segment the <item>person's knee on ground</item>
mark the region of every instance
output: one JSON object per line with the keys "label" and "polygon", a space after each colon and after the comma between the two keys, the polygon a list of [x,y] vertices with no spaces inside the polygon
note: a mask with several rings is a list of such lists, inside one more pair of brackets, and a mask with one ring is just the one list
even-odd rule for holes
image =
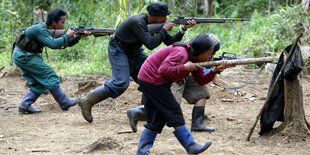
{"label": "person's knee on ground", "polygon": [[214,128],[210,128],[206,126],[205,127],[204,120],[204,115],[206,99],[201,99],[196,102],[194,108],[193,106],[192,117],[191,131],[201,131],[214,132],[215,130]]}
{"label": "person's knee on ground", "polygon": [[53,97],[57,102],[60,106],[60,108],[64,111],[68,110],[71,107],[76,105],[78,100],[78,98],[71,98],[67,97],[67,96],[60,86],[58,85],[52,89],[49,90]]}
{"label": "person's knee on ground", "polygon": [[90,124],[93,120],[93,116],[92,118],[91,110],[93,106],[94,105],[104,100],[109,97],[109,94],[105,91],[104,86],[101,86],[93,90],[86,96],[78,100],[78,104],[81,108],[82,114],[85,120],[87,120]]}
{"label": "person's knee on ground", "polygon": [[212,143],[210,140],[203,144],[198,144],[194,139],[192,135],[188,129],[187,129],[185,125],[179,127],[175,127],[175,131],[173,132],[175,136],[183,147],[184,147],[188,154],[196,154],[200,153],[204,151],[208,148],[209,148]]}
{"label": "person's knee on ground", "polygon": [[40,95],[41,94],[36,94],[36,93],[30,90],[29,90],[24,97],[18,109],[18,110],[20,113],[29,114],[38,113],[42,111],[41,109],[35,109],[30,105],[33,103],[37,100]]}

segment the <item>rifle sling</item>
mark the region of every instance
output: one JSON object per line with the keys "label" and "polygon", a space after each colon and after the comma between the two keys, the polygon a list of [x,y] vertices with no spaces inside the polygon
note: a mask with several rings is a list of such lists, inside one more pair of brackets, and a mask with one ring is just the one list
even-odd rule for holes
{"label": "rifle sling", "polygon": [[226,89],[231,90],[237,90],[242,88],[250,84],[258,77],[265,67],[265,65],[263,65],[259,72],[257,72],[255,76],[250,80],[246,83],[240,86],[236,87],[226,87],[222,86],[215,82],[217,81],[214,79],[213,82],[216,86]]}

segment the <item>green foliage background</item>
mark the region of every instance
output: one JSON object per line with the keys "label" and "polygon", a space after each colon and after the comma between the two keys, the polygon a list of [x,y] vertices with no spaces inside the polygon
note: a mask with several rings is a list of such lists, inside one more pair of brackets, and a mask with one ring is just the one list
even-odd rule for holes
{"label": "green foliage background", "polygon": [[[221,49],[217,54],[226,51],[235,53],[239,56],[246,57],[258,57],[266,55],[266,53],[272,53],[272,56],[277,57],[282,50],[295,39],[298,34],[302,32],[304,33],[302,40],[303,45],[309,45],[310,39],[310,13],[301,11],[298,1],[287,4],[283,1],[278,0],[274,1],[266,0],[213,0],[213,17],[220,18],[251,18],[250,22],[223,23],[221,24],[200,24],[188,30],[183,39],[184,41],[189,40],[198,34],[203,33],[214,33],[221,39]],[[127,17],[140,12],[146,12],[146,7],[153,1],[133,0],[115,0],[111,1],[91,0],[2,0],[0,3],[0,28],[2,32],[0,36],[0,65],[13,65],[10,59],[11,51],[11,45],[14,40],[17,33],[21,29],[32,25],[33,17],[33,10],[40,8],[47,10],[54,8],[61,8],[67,11],[67,15],[66,28],[70,28],[77,27],[81,25],[88,27],[115,28]],[[80,40],[80,43],[70,48],[62,50],[54,50],[48,49],[48,60],[45,51],[43,54],[45,61],[55,69],[57,73],[61,75],[66,74],[74,75],[89,74],[98,74],[111,73],[107,55],[108,37],[95,38],[91,36]],[[168,17],[172,19],[179,16],[190,16],[203,17],[202,8],[198,6],[199,0],[166,0],[173,13]],[[164,43],[160,46],[152,51],[145,49],[149,55],[158,49],[164,47]],[[174,34],[180,29],[176,27],[169,33]]]}

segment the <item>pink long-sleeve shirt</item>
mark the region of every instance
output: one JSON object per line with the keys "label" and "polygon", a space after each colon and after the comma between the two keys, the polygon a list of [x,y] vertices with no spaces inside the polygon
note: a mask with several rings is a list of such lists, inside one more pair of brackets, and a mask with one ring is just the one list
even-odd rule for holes
{"label": "pink long-sleeve shirt", "polygon": [[[138,75],[138,79],[145,82],[152,84],[159,84],[172,83],[178,81],[182,79],[190,73],[185,70],[184,64],[189,61],[188,56],[188,51],[186,48],[179,46],[174,47],[171,45],[157,51],[147,58],[141,68]],[[193,71],[191,73],[195,81],[200,85],[204,85],[210,82],[215,78],[216,74],[212,72],[204,73],[202,69],[201,70]]]}

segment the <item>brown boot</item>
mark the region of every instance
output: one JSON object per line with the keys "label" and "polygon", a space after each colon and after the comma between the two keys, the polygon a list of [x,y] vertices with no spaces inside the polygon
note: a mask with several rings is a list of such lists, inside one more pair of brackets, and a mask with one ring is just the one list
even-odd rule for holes
{"label": "brown boot", "polygon": [[81,108],[82,114],[85,120],[87,120],[90,124],[93,120],[92,115],[91,113],[92,106],[104,100],[109,97],[108,93],[104,90],[104,86],[102,86],[95,89],[89,94],[85,97],[81,98],[78,102],[78,104]]}

